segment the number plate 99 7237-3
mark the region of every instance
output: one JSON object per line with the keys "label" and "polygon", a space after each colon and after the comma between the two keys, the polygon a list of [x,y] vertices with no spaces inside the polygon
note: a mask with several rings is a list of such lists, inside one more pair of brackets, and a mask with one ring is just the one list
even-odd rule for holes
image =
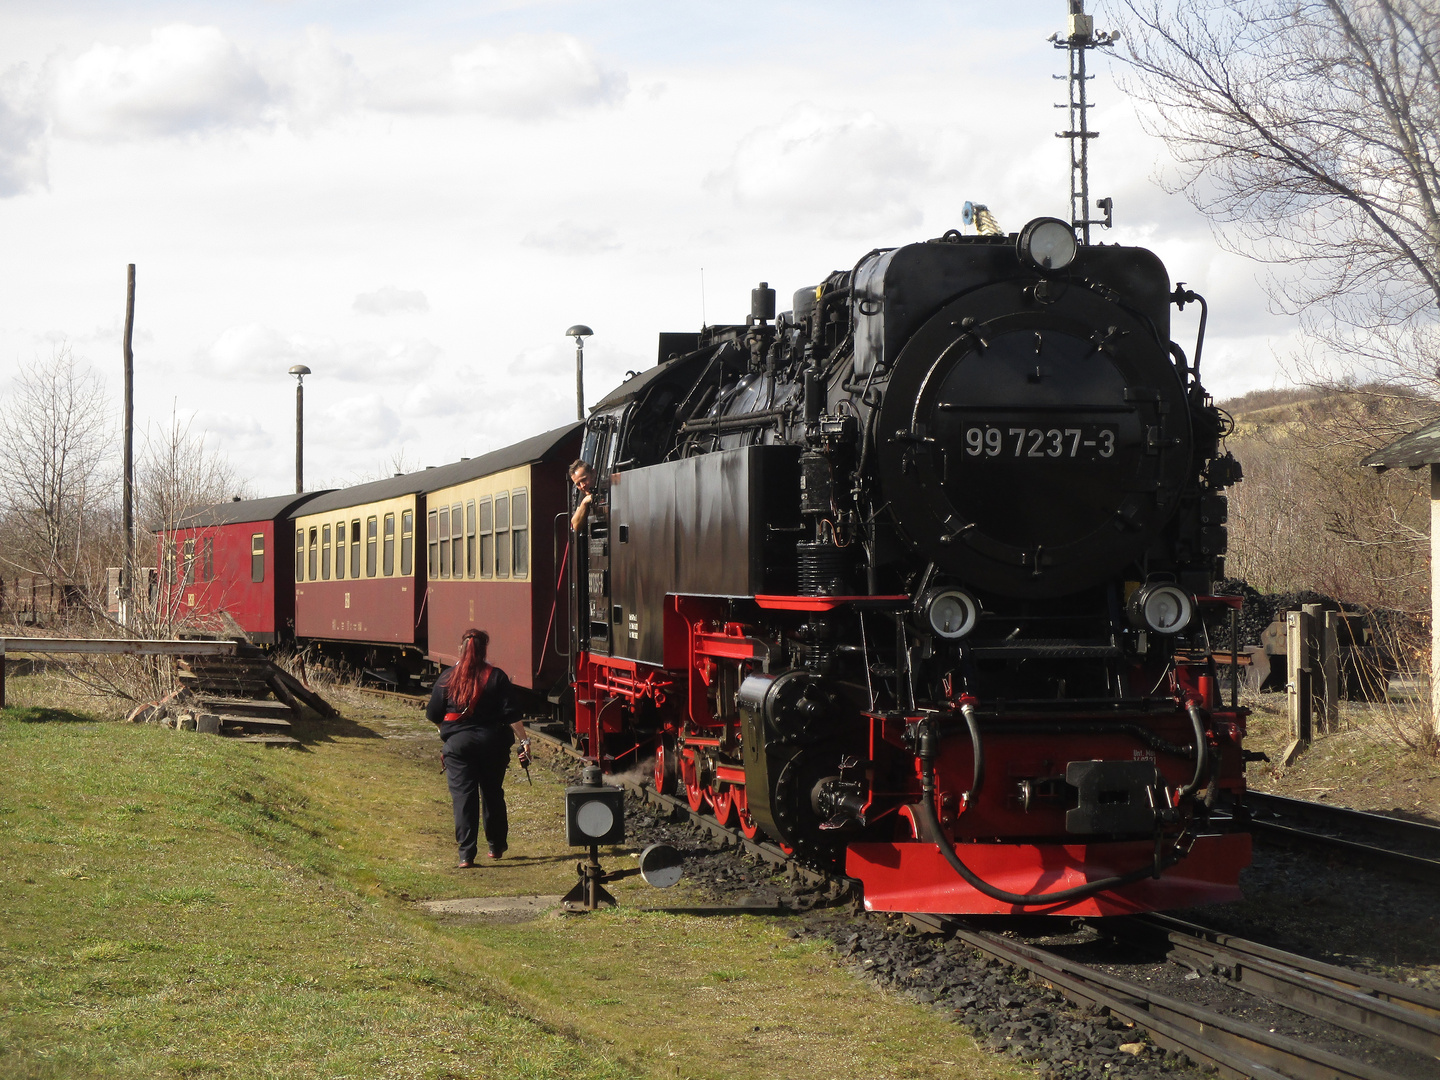
{"label": "number plate 99 7237-3", "polygon": [[1118,429],[1111,425],[1082,424],[1069,427],[1037,427],[1002,425],[973,425],[965,427],[963,433],[965,456],[972,458],[1012,458],[1083,460],[1102,460],[1112,458],[1116,452]]}

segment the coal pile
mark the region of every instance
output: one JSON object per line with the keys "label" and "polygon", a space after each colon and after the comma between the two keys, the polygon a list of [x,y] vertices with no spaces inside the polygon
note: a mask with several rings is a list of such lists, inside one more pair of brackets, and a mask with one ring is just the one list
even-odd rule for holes
{"label": "coal pile", "polygon": [[[1283,618],[1286,612],[1296,610],[1307,604],[1320,604],[1324,609],[1354,613],[1362,610],[1359,606],[1342,602],[1314,591],[1306,590],[1269,594],[1262,594],[1242,580],[1226,579],[1214,585],[1214,595],[1242,596],[1244,604],[1238,619],[1238,648],[1260,645],[1263,632],[1278,618]],[[1215,651],[1227,651],[1232,648],[1229,609],[1208,613],[1205,620],[1211,646]]]}

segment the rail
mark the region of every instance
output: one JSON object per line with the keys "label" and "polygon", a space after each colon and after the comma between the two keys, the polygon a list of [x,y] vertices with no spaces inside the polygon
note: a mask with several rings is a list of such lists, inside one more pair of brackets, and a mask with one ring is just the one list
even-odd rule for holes
{"label": "rail", "polygon": [[[1247,792],[1244,799],[1252,815],[1245,825],[1257,839],[1276,844],[1322,850],[1361,865],[1376,868],[1423,883],[1440,884],[1440,826],[1256,792]],[[1357,833],[1374,837],[1375,843],[1353,838]]]}
{"label": "rail", "polygon": [[1216,1067],[1224,1076],[1257,1080],[1403,1080],[1402,1075],[1236,1019],[1219,1012],[1162,994],[1148,987],[1068,959],[1050,951],[1012,940],[948,916],[906,915],[913,925],[952,935],[983,954],[1029,972],[1032,977],[1079,1004],[1103,1008],[1147,1031],[1156,1044]]}

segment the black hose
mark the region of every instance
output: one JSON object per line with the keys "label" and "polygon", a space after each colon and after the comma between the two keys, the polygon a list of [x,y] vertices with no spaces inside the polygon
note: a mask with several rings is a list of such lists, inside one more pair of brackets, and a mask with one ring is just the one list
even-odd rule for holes
{"label": "black hose", "polygon": [[1107,878],[1051,893],[1019,894],[1000,889],[987,883],[967,867],[956,855],[950,842],[941,829],[934,803],[934,770],[932,761],[922,757],[922,798],[919,808],[922,821],[936,839],[941,854],[956,872],[976,891],[1000,902],[1020,906],[1041,906],[1061,903],[1084,898],[1142,880],[1179,863],[1186,856],[1178,854],[1128,873]]}
{"label": "black hose", "polygon": [[1192,701],[1187,706],[1187,712],[1190,718],[1195,738],[1195,771],[1191,781],[1178,793],[1181,800],[1193,796],[1200,786],[1208,770],[1209,757],[1208,744],[1205,733],[1203,718],[1198,704]]}
{"label": "black hose", "polygon": [[985,762],[978,720],[974,705],[966,701],[961,708],[971,740],[974,763],[972,783],[969,797],[972,802],[978,797],[983,784],[985,772]]}

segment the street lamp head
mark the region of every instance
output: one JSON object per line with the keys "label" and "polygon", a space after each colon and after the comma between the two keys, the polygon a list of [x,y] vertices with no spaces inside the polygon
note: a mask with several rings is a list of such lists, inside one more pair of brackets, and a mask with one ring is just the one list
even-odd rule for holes
{"label": "street lamp head", "polygon": [[593,330],[589,327],[583,324],[575,324],[566,331],[566,336],[571,336],[580,339],[577,343],[582,343],[584,338],[593,335]]}
{"label": "street lamp head", "polygon": [[297,377],[303,383],[303,377],[312,373],[308,366],[301,364],[297,364],[292,366],[288,369],[288,373]]}

